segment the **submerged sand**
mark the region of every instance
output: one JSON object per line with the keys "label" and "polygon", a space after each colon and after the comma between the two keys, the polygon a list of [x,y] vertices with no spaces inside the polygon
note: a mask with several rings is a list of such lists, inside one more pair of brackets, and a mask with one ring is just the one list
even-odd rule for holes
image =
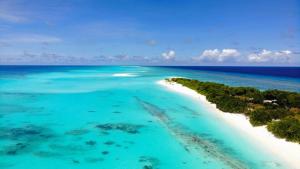
{"label": "submerged sand", "polygon": [[285,162],[290,168],[295,169],[300,168],[300,145],[296,143],[286,141],[285,139],[281,139],[276,137],[270,132],[266,128],[266,126],[253,127],[245,115],[241,114],[236,114],[224,112],[216,108],[216,105],[208,101],[205,96],[200,94],[193,90],[174,82],[170,82],[165,80],[161,80],[156,83],[166,87],[171,90],[177,92],[187,95],[203,103],[206,107],[208,109],[212,112],[216,113],[216,115],[225,121],[225,122],[234,127],[238,130],[243,134],[251,138],[254,143],[269,151],[273,154],[277,156]]}

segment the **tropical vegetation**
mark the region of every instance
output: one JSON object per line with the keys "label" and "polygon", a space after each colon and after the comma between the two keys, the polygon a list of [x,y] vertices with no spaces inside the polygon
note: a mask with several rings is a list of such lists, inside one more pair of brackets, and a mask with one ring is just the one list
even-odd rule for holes
{"label": "tropical vegetation", "polygon": [[250,119],[250,123],[255,126],[267,125],[267,129],[279,138],[285,138],[286,140],[300,143],[300,93],[278,90],[268,90],[262,91],[252,87],[233,87],[218,83],[210,82],[203,82],[201,81],[183,78],[172,78],[167,81],[175,82],[194,90],[200,94],[205,95],[208,101],[216,104],[217,108],[225,112],[234,113],[241,113],[246,115]]}

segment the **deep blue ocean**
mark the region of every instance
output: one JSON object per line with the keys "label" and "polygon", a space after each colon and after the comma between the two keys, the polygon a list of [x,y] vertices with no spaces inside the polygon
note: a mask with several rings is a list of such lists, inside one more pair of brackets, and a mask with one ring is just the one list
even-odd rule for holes
{"label": "deep blue ocean", "polygon": [[181,69],[197,70],[202,71],[207,71],[226,72],[237,73],[250,74],[261,75],[274,76],[291,77],[296,78],[300,78],[300,67],[248,67],[242,66],[244,67],[234,66],[169,66],[170,68]]}
{"label": "deep blue ocean", "polygon": [[[200,71],[205,71],[226,72],[233,73],[252,74],[257,75],[276,76],[289,77],[296,78],[300,78],[300,67],[256,67],[236,66],[159,66],[157,67],[167,68],[182,69]],[[79,69],[82,68],[95,67],[99,67],[97,66],[15,66],[12,65],[8,66],[0,66],[0,73],[4,75],[8,73],[17,74],[21,74],[33,72],[39,73],[37,72],[58,71],[66,71],[73,68]]]}
{"label": "deep blue ocean", "polygon": [[177,76],[222,83],[233,86],[252,86],[262,90],[277,89],[300,92],[299,68],[241,67],[156,67],[134,66],[0,66],[0,169],[89,169],[93,168],[106,169],[229,169],[290,169],[289,164],[263,148],[260,143],[253,140],[239,130],[233,127],[197,100],[186,95],[174,92],[157,83],[157,82],[166,78]]}

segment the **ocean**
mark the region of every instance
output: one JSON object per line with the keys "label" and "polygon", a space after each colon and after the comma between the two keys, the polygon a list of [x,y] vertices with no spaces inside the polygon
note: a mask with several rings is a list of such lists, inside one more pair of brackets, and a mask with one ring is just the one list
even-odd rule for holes
{"label": "ocean", "polygon": [[172,92],[157,84],[157,81],[170,77],[177,76],[222,83],[233,86],[252,86],[262,90],[277,89],[300,92],[300,85],[299,68],[251,67],[159,67],[134,66],[0,66],[0,169],[53,169],[64,168],[87,169],[93,168],[108,169],[202,169],[237,168],[266,169],[284,169],[288,166],[273,154],[265,150],[234,128],[228,125],[208,110],[200,102],[181,94]]}

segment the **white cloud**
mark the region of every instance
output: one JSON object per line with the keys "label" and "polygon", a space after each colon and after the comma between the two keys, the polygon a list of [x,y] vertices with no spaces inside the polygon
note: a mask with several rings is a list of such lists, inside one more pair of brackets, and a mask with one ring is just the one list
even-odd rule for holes
{"label": "white cloud", "polygon": [[10,36],[0,37],[0,43],[8,44],[15,43],[48,43],[46,44],[53,43],[57,43],[63,41],[60,38],[51,36],[44,35],[30,34],[23,34],[19,35],[14,35]]}
{"label": "white cloud", "polygon": [[248,55],[248,61],[253,62],[259,63],[266,62],[288,62],[290,60],[292,53],[292,52],[288,50],[278,51],[272,51],[264,49],[261,52],[257,53],[252,53]]}
{"label": "white cloud", "polygon": [[218,49],[215,49],[211,50],[204,50],[201,56],[206,57],[218,57],[220,55],[220,51]]}
{"label": "white cloud", "polygon": [[220,57],[226,58],[227,57],[236,57],[240,55],[240,53],[235,49],[223,49],[221,53],[220,52]]}
{"label": "white cloud", "polygon": [[222,62],[227,60],[237,58],[235,57],[240,56],[240,53],[235,49],[221,49],[223,50],[215,49],[207,49],[209,50],[204,50],[201,55],[201,56],[193,58],[196,60],[200,60],[213,61]]}
{"label": "white cloud", "polygon": [[171,60],[175,59],[176,53],[174,50],[170,50],[166,52],[164,52],[161,54],[163,58],[163,59],[167,60]]}

